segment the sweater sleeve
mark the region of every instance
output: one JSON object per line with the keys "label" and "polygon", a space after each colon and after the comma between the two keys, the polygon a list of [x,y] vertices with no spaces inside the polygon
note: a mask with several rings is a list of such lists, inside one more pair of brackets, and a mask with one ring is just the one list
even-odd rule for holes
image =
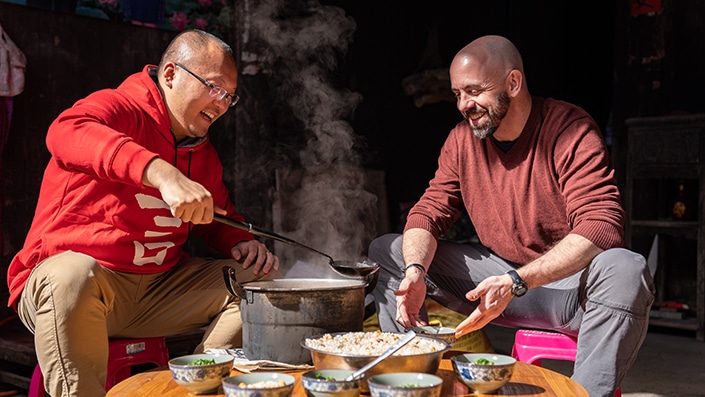
{"label": "sweater sleeve", "polygon": [[554,153],[558,181],[564,196],[571,233],[581,235],[603,249],[622,247],[624,243],[624,213],[609,155],[597,125],[589,116],[585,115],[572,121],[556,141],[556,147]]}

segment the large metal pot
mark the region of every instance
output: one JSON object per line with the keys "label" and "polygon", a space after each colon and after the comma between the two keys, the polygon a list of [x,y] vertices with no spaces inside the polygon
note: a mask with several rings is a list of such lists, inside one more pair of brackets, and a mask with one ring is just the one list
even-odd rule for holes
{"label": "large metal pot", "polygon": [[292,364],[312,364],[311,353],[300,345],[304,338],[325,333],[336,332],[361,331],[364,319],[365,303],[365,290],[368,284],[366,280],[350,279],[280,279],[257,281],[239,284],[235,278],[235,270],[227,266],[223,268],[226,278],[226,285],[230,292],[241,299],[241,314],[243,325],[243,351],[249,360],[268,360]]}

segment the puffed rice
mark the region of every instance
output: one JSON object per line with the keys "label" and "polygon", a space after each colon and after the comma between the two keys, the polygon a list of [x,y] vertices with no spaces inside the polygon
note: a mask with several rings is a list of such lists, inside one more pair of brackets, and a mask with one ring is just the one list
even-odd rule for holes
{"label": "puffed rice", "polygon": [[260,381],[255,383],[249,384],[242,382],[238,384],[239,387],[246,388],[253,388],[257,389],[268,388],[275,388],[284,386],[287,384],[282,380],[277,381],[273,380],[267,381]]}
{"label": "puffed rice", "polygon": [[[336,334],[325,334],[320,337],[313,339],[309,338],[305,339],[305,345],[312,349],[327,353],[361,356],[379,356],[395,342],[401,338],[403,334],[389,332],[375,331],[369,332],[352,332]],[[396,355],[409,355],[424,354],[443,350],[448,346],[441,341],[432,338],[416,336],[413,340],[393,354]]]}

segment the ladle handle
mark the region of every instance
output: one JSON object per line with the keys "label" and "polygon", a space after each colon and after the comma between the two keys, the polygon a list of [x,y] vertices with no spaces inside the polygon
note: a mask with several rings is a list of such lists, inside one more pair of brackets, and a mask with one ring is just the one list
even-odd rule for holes
{"label": "ladle handle", "polygon": [[364,374],[367,371],[394,353],[412,340],[417,335],[413,330],[409,330],[402,338],[397,341],[387,350],[375,359],[356,371],[354,372],[345,379],[346,381],[350,381],[358,378]]}
{"label": "ladle handle", "polygon": [[333,258],[327,254],[288,238],[275,233],[263,230],[249,223],[234,220],[218,214],[214,214],[214,220],[241,230],[247,231],[254,235],[273,239],[291,245],[307,249],[317,253],[326,257],[330,260],[331,264],[335,261]]}

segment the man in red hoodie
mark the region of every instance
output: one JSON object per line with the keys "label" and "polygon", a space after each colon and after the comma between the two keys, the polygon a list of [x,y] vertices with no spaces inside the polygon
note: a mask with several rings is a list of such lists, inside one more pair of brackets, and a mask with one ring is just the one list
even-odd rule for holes
{"label": "man in red hoodie", "polygon": [[[166,336],[208,326],[204,338],[196,350],[239,347],[242,343],[239,301],[226,291],[221,268],[227,264],[238,270],[239,282],[259,276],[278,277],[279,260],[249,233],[212,222],[214,212],[240,221],[222,179],[223,167],[208,137],[209,127],[238,101],[237,88],[238,73],[232,49],[220,39],[196,29],[180,33],[167,47],[158,65],[148,65],[140,72],[128,77],[118,88],[96,91],[62,113],[49,128],[46,141],[52,156],[44,174],[35,216],[24,245],[9,266],[8,281],[10,292],[9,305],[15,308],[24,324],[34,333],[38,360],[45,379],[45,389],[53,396],[104,396],[109,338]],[[197,236],[228,259],[215,260],[190,257],[183,246],[191,236]]]}
{"label": "man in red hoodie", "polygon": [[[498,36],[483,36],[460,50],[450,65],[451,88],[464,119],[452,129],[440,153],[437,172],[419,201],[409,212],[403,235],[385,235],[372,242],[368,256],[382,266],[374,294],[380,326],[386,332],[427,324],[428,317],[423,303],[428,296],[449,308],[468,316],[455,329],[456,338],[490,324],[552,330],[579,337],[573,378],[584,386],[591,397],[612,396],[635,359],[647,332],[649,308],[654,298],[654,285],[644,257],[623,248],[624,214],[608,153],[597,125],[583,109],[562,101],[530,95],[519,52],[508,39]],[[461,244],[438,239],[466,210],[477,232],[479,243]]]}

